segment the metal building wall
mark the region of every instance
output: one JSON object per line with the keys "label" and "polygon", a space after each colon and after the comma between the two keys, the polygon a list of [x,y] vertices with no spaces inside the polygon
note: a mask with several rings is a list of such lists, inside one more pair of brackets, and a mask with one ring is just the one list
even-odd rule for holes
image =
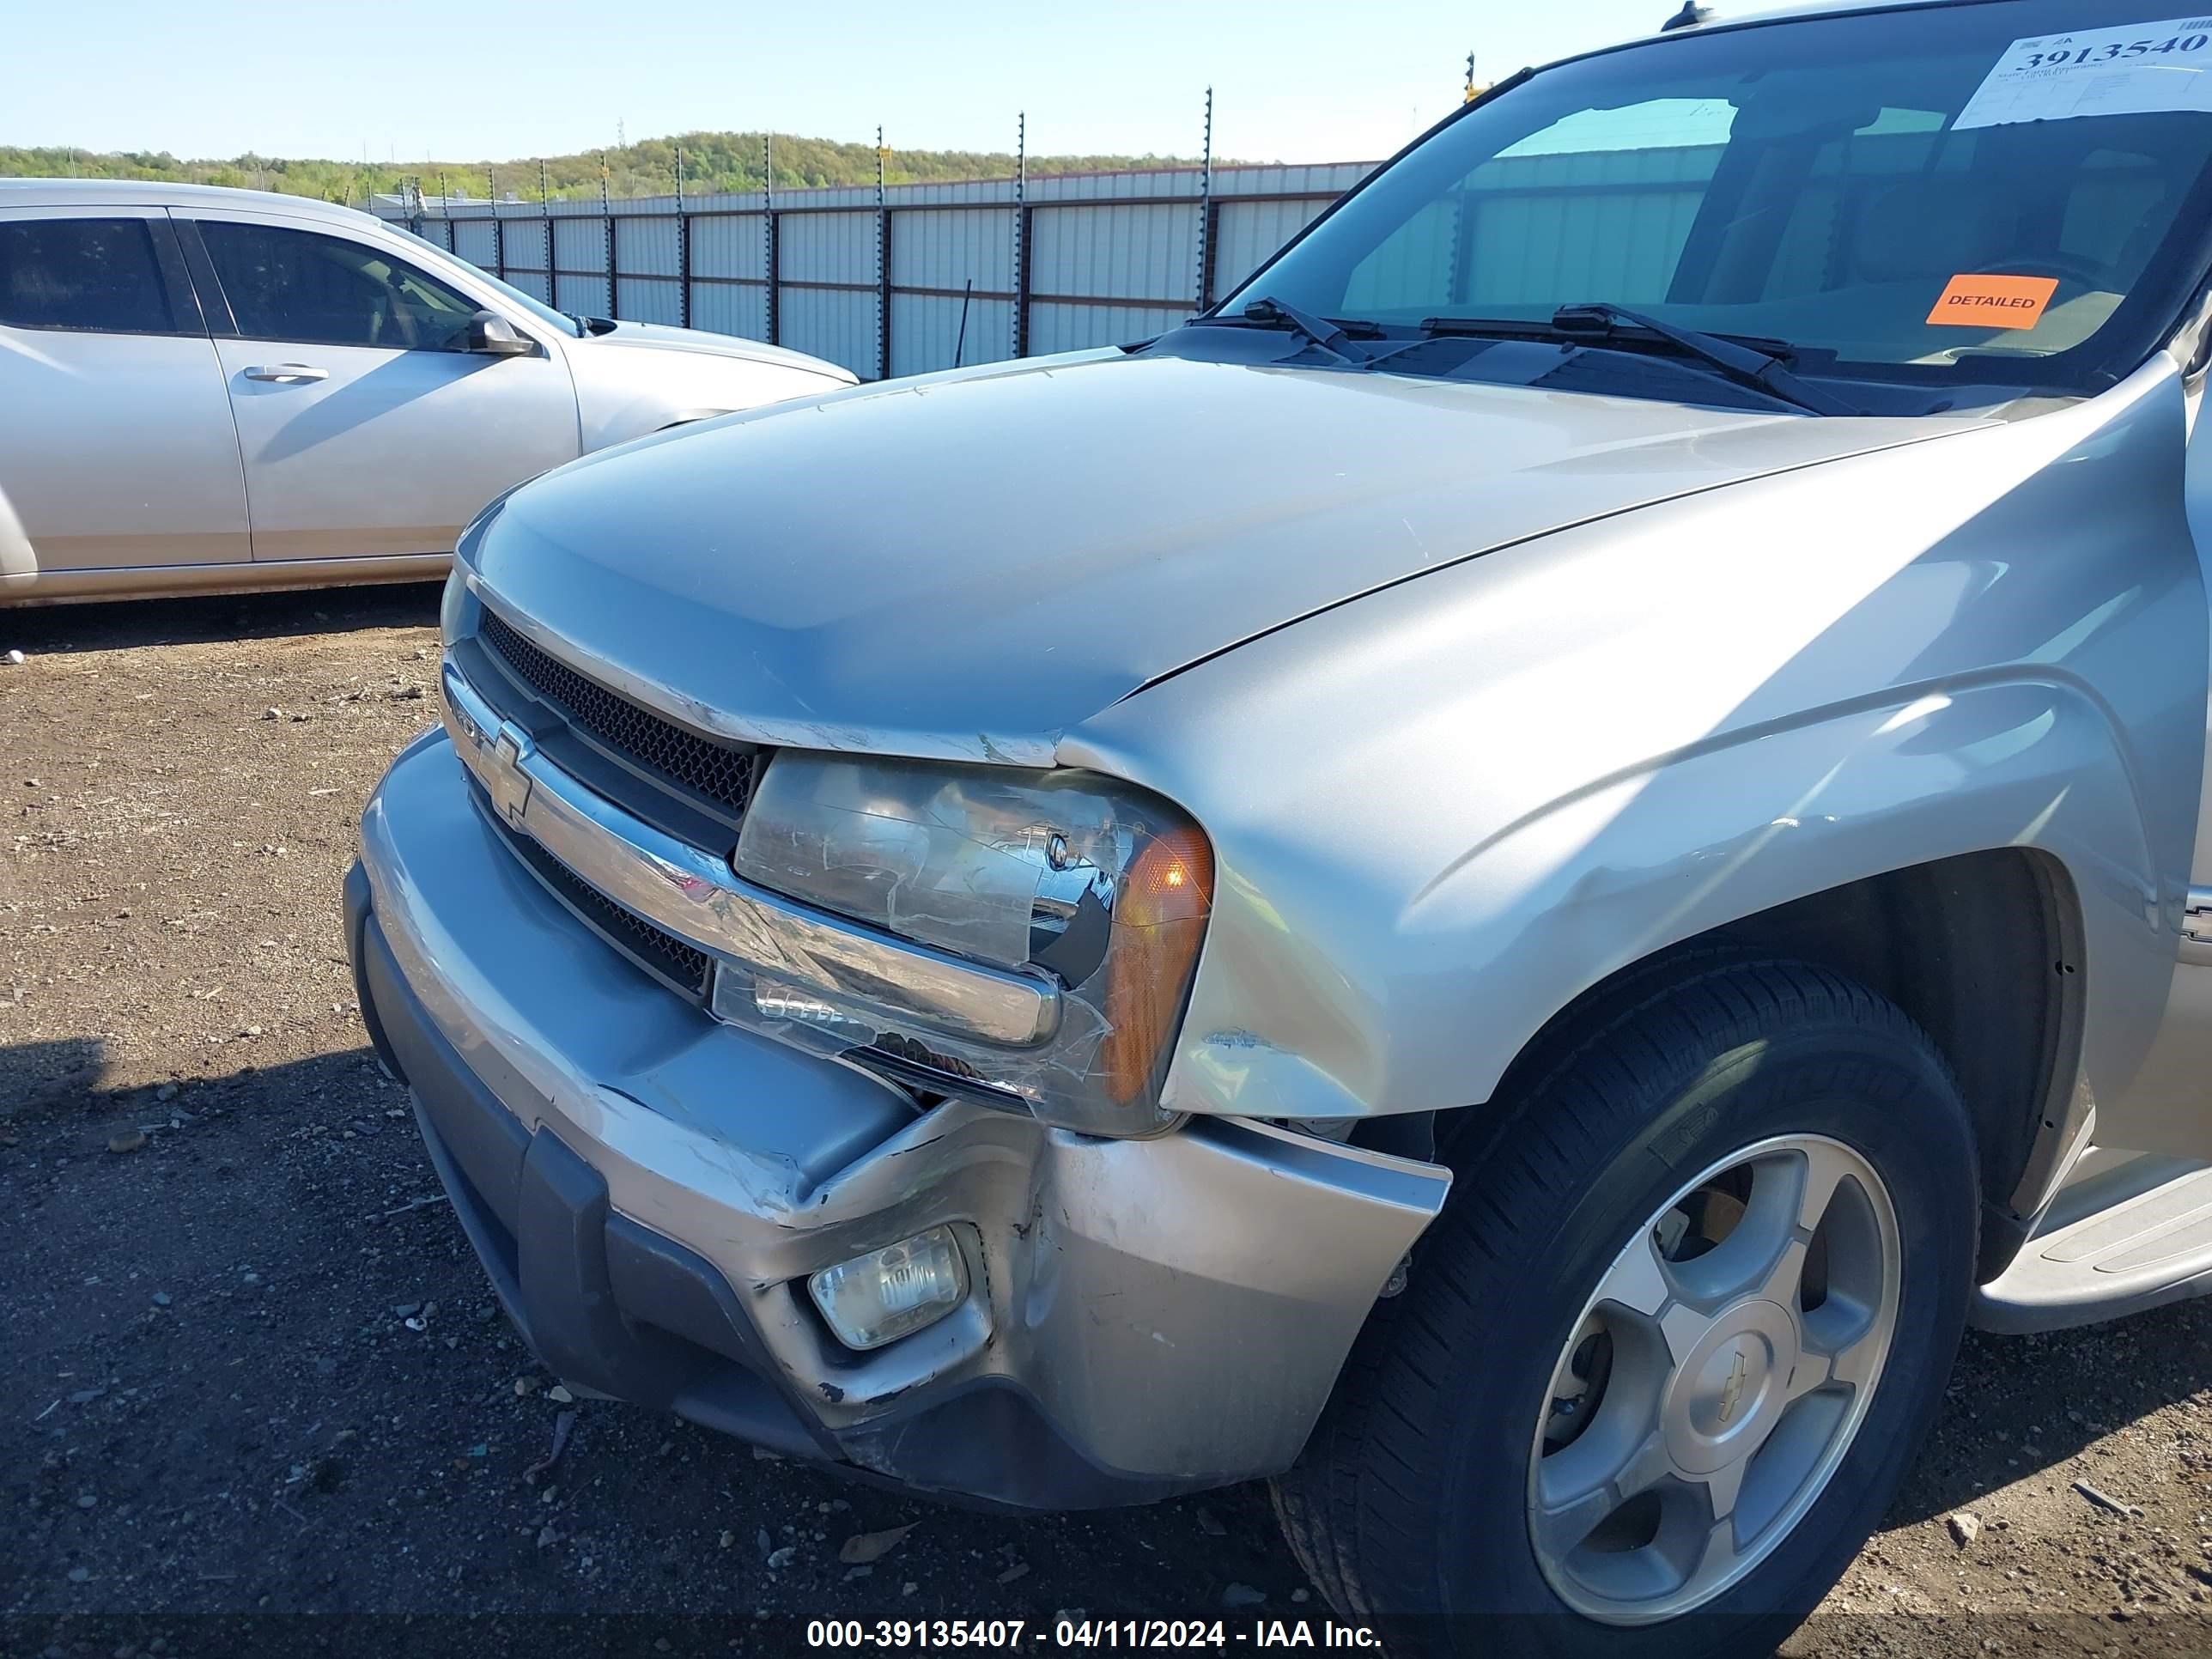
{"label": "metal building wall", "polygon": [[453,242],[451,251],[479,267],[489,269],[496,263],[496,227],[494,220],[455,220],[452,224]]}
{"label": "metal building wall", "polygon": [[551,291],[549,222],[540,216],[514,217],[501,213],[501,242],[505,264],[494,272],[517,288],[543,301],[550,303]]}
{"label": "metal building wall", "polygon": [[[1720,151],[1717,146],[1503,156],[1474,171],[1461,191],[1429,205],[1353,271],[1346,306],[1382,313],[1420,308],[1475,310],[1582,294],[1645,304],[1662,300]],[[1634,235],[1619,234],[1624,215],[1637,227]]]}
{"label": "metal building wall", "polygon": [[1348,312],[1360,314],[1389,313],[1426,305],[1450,289],[1460,226],[1467,216],[1462,202],[1449,198],[1426,206],[1352,270],[1344,301]]}
{"label": "metal building wall", "polygon": [[875,375],[879,295],[876,268],[876,219],[873,212],[810,209],[786,211],[781,216],[777,276],[779,343],[842,364],[864,375]]}
{"label": "metal building wall", "polygon": [[[568,310],[688,325],[778,342],[839,362],[866,379],[1129,341],[1164,331],[1231,290],[1369,170],[1365,163],[1218,169],[1204,208],[1196,170],[1177,168],[1030,179],[1019,197],[1012,180],[890,187],[879,220],[872,186],[777,192],[769,207],[757,196],[635,199],[501,204],[495,238],[489,204],[422,202],[412,216],[386,210],[425,236]],[[1718,151],[1706,145],[1506,155],[1479,170],[1455,197],[1431,209],[1354,278],[1352,303],[1403,307],[1458,292],[1457,304],[1511,303],[1581,290],[1644,301],[1661,298]],[[1624,210],[1642,222],[1638,236],[1612,234]],[[767,247],[772,233],[779,247],[775,283],[768,282]]]}
{"label": "metal building wall", "polygon": [[1047,355],[1147,339],[1183,322],[1191,314],[1188,307],[1178,309],[1107,304],[1074,305],[1041,300],[1031,307],[1030,343],[1031,355]]}
{"label": "metal building wall", "polygon": [[766,264],[766,221],[763,212],[722,210],[692,215],[690,222],[690,326],[763,340],[768,339]]}
{"label": "metal building wall", "polygon": [[612,301],[608,277],[608,244],[611,222],[597,217],[568,216],[554,218],[550,222],[554,264],[554,305],[560,310],[590,315],[609,315]]}
{"label": "metal building wall", "polygon": [[1223,204],[1218,211],[1212,291],[1215,297],[1227,295],[1258,266],[1326,210],[1327,201],[1307,198],[1241,200]]}
{"label": "metal building wall", "polygon": [[[891,187],[878,214],[872,186],[780,192],[765,206],[759,197],[659,198],[500,206],[479,203],[422,204],[407,222],[422,235],[568,311],[687,325],[778,342],[843,364],[866,379],[1126,342],[1163,331],[1231,290],[1369,170],[1365,163],[1219,169],[1202,204],[1198,173],[1176,168],[1031,179],[1018,196],[1012,180]],[[1581,290],[1643,301],[1661,298],[1718,151],[1711,146],[1507,155],[1480,168],[1455,196],[1427,210],[1354,276],[1348,303],[1389,310],[1437,302],[1506,304]],[[1626,211],[1646,234],[1626,238],[1608,234]],[[766,265],[770,236],[778,248],[773,283]]]}
{"label": "metal building wall", "polygon": [[[544,204],[419,201],[414,211],[383,210],[535,296],[577,313],[672,323],[778,342],[842,362],[863,376],[901,374],[1139,338],[1171,326],[1229,289],[1369,169],[1364,164],[1218,169],[1206,201],[1194,168],[1030,179],[1021,194],[1012,179],[890,187],[879,220],[872,186],[776,192],[771,210],[758,196],[629,198],[608,205],[587,199]],[[773,284],[765,265],[772,219],[778,254]]]}
{"label": "metal building wall", "polygon": [[[1465,199],[1468,291],[1460,298],[1472,304],[1540,301],[1565,294],[1600,295],[1632,304],[1662,301],[1721,149],[1716,145],[1500,158],[1474,173]],[[1633,236],[1618,234],[1624,213],[1638,226]]]}
{"label": "metal building wall", "polygon": [[903,375],[1002,359],[1012,351],[1015,214],[1011,207],[906,208],[890,215],[890,374]]}
{"label": "metal building wall", "polygon": [[681,325],[684,319],[684,289],[679,266],[679,222],[672,216],[637,216],[615,219],[617,283],[616,298],[619,316],[640,321]]}
{"label": "metal building wall", "polygon": [[1179,204],[1112,204],[1039,207],[1032,216],[1034,246],[1030,287],[1032,350],[1048,352],[1111,344],[1157,333],[1176,325],[1197,309],[1194,284],[1198,254],[1198,217],[1194,209]]}

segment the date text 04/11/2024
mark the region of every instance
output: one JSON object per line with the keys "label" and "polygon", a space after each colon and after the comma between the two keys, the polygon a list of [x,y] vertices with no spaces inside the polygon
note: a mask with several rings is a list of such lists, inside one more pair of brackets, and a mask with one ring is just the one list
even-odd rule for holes
{"label": "date text 04/11/2024", "polygon": [[1018,1649],[1036,1645],[1060,1650],[1288,1648],[1380,1650],[1382,1638],[1369,1627],[1328,1620],[1263,1619],[1244,1625],[1219,1620],[1094,1619],[1079,1614],[1058,1618],[1049,1626],[1018,1619],[857,1620],[811,1620],[806,1624],[806,1644],[816,1650]]}

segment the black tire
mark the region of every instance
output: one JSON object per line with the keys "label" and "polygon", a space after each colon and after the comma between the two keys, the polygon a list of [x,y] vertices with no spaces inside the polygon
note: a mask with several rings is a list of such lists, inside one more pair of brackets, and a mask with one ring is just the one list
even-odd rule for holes
{"label": "black tire", "polygon": [[[1277,1512],[1292,1549],[1339,1616],[1382,1628],[1398,1656],[1522,1652],[1626,1659],[1770,1650],[1816,1606],[1878,1523],[1939,1407],[1963,1328],[1976,1249],[1979,1190],[1972,1128],[1954,1079],[1929,1039],[1894,1006],[1842,975],[1802,963],[1721,955],[1632,979],[1554,1043],[1511,1102],[1416,1255],[1407,1291],[1377,1307],[1298,1466],[1275,1483]],[[1568,1607],[1545,1577],[1530,1542],[1526,1500],[1535,1425],[1570,1328],[1617,1253],[1681,1185],[1737,1150],[1779,1134],[1823,1134],[1856,1150],[1887,1187],[1898,1216],[1901,1285],[1893,1343],[1859,1430],[1820,1497],[1771,1553],[1712,1602],[1663,1625],[1601,1624]]]}

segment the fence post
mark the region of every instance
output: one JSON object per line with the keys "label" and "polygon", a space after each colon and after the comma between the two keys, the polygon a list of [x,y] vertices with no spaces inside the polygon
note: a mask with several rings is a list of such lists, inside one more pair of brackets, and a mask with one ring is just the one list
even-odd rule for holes
{"label": "fence post", "polygon": [[543,235],[547,303],[559,309],[558,264],[550,223],[547,164],[540,157],[541,228]]}
{"label": "fence post", "polygon": [[888,379],[890,357],[890,228],[885,194],[887,153],[883,143],[883,129],[879,125],[877,134],[876,216],[877,220],[877,276],[878,310],[877,350],[878,379]]}
{"label": "fence post", "polygon": [[1210,85],[1206,90],[1204,134],[1200,186],[1196,302],[1199,312],[1203,313],[1207,307],[1210,289],[1212,235],[1212,169],[1211,161],[1213,92]]}
{"label": "fence post", "polygon": [[494,274],[502,281],[506,280],[503,224],[499,216],[495,169],[488,163],[487,171],[488,200],[491,214],[494,239]]}
{"label": "fence post", "polygon": [[609,197],[609,170],[605,161],[604,152],[600,152],[601,198],[606,265],[608,313],[611,319],[619,319],[617,256],[615,223]]}
{"label": "fence post", "polygon": [[772,134],[763,133],[763,188],[764,319],[767,343],[780,343],[779,273],[780,246],[778,218],[773,204]]}
{"label": "fence post", "polygon": [[1016,359],[1026,356],[1029,335],[1030,248],[1032,226],[1026,200],[1025,112],[1018,112],[1018,134],[1013,224],[1013,282],[1014,295],[1012,351]]}
{"label": "fence post", "polygon": [[683,152],[679,144],[676,150],[677,261],[679,286],[679,325],[688,328],[691,325],[691,298],[689,218],[684,208]]}

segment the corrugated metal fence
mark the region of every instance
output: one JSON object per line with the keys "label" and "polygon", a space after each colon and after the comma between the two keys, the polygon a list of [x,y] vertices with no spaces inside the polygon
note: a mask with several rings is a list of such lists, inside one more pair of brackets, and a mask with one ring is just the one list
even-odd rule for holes
{"label": "corrugated metal fence", "polygon": [[[1218,168],[1206,195],[1195,168],[890,188],[879,212],[873,186],[712,197],[532,204],[424,201],[416,215],[386,214],[562,310],[707,329],[787,344],[874,378],[1141,339],[1165,330],[1226,293],[1372,168],[1372,164]],[[1662,299],[1721,149],[1699,144],[1498,156],[1408,222],[1353,273],[1347,306],[1392,309],[1440,296],[1496,304],[1586,294],[1647,301]]]}
{"label": "corrugated metal fence", "polygon": [[889,187],[879,215],[873,185],[684,198],[663,197],[544,204],[423,201],[416,212],[379,211],[563,311],[712,330],[788,345],[876,378],[1127,341],[1160,332],[1220,296],[1371,168],[1371,162],[1215,169],[1207,195],[1194,168]]}

